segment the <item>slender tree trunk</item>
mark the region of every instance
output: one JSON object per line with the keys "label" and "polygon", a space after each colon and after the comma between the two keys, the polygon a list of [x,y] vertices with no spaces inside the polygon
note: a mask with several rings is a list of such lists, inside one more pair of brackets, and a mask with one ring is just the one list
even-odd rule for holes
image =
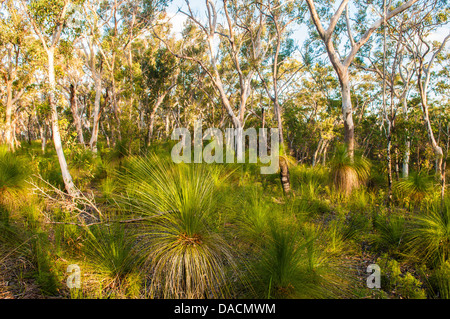
{"label": "slender tree trunk", "polygon": [[446,134],[447,138],[446,145],[446,150],[445,155],[443,159],[442,166],[441,186],[441,200],[442,206],[444,203],[445,194],[446,182],[446,174],[445,176],[446,168],[446,163],[448,156],[449,149],[450,143],[450,124],[447,124],[447,130]]}
{"label": "slender tree trunk", "polygon": [[41,141],[41,149],[43,154],[45,154],[46,140],[46,135],[45,122],[41,125],[39,125],[39,130]]}
{"label": "slender tree trunk", "polygon": [[290,192],[290,178],[288,166],[286,159],[284,157],[280,157],[279,161],[280,171],[280,177],[283,190],[285,194],[289,194]]}
{"label": "slender tree trunk", "polygon": [[320,137],[319,142],[315,151],[313,155],[312,166],[314,167],[316,165],[319,153],[321,151],[322,147],[324,141],[323,141],[322,137]]}
{"label": "slender tree trunk", "polygon": [[51,49],[47,49],[48,65],[49,91],[49,101],[51,110],[52,132],[53,140],[55,147],[60,166],[63,179],[67,192],[71,195],[78,195],[79,193],[74,184],[70,173],[68,167],[65,157],[61,140],[59,129],[57,107],[55,92],[56,83],[55,79],[54,62],[54,48],[49,48]]}
{"label": "slender tree trunk", "polygon": [[339,77],[340,79],[342,99],[342,109],[344,124],[344,140],[347,147],[348,155],[352,161],[354,157],[354,149],[355,145],[354,136],[354,126],[352,112],[352,106],[348,73],[346,70],[343,75]]}
{"label": "slender tree trunk", "polygon": [[[409,174],[410,151],[411,145],[408,128],[406,128],[405,131],[405,139],[404,144],[405,142],[405,147],[403,159],[402,176],[404,178],[408,178]],[[403,111],[405,115],[405,119],[407,122],[408,118],[407,109],[407,104],[406,95],[402,98],[403,110]]]}
{"label": "slender tree trunk", "polygon": [[95,90],[94,111],[94,115],[92,133],[90,141],[90,146],[91,150],[95,153],[97,153],[97,146],[99,126],[100,116],[100,110],[101,92],[102,88],[101,77],[101,71],[99,70],[98,72],[94,70],[95,84]]}
{"label": "slender tree trunk", "polygon": [[148,139],[147,146],[150,146],[151,143],[153,138],[154,122],[155,117],[158,110],[164,100],[166,96],[174,86],[175,85],[171,85],[168,90],[165,91],[162,95],[158,96],[158,97],[155,104],[149,117],[149,122]]}
{"label": "slender tree trunk", "polygon": [[324,166],[326,165],[326,161],[327,151],[330,144],[330,140],[328,140],[325,147],[324,146],[323,157],[323,162],[322,162]]}
{"label": "slender tree trunk", "polygon": [[75,86],[72,84],[70,84],[70,104],[73,117],[79,143],[84,146],[85,143],[83,133],[81,120],[78,107],[77,98],[76,94],[77,94]]}
{"label": "slender tree trunk", "polygon": [[398,181],[400,177],[399,176],[399,156],[398,145],[396,145],[394,149],[395,159],[395,167],[396,181]]}
{"label": "slender tree trunk", "polygon": [[12,80],[8,80],[7,83],[6,87],[7,91],[6,112],[6,129],[5,127],[6,142],[10,150],[10,151],[14,151],[15,147],[14,143],[12,127],[12,111],[13,107],[12,98]]}
{"label": "slender tree trunk", "polygon": [[103,133],[106,139],[108,149],[109,148],[111,147],[110,140],[110,139],[107,133],[104,128],[103,122],[101,122],[100,125]]}
{"label": "slender tree trunk", "polygon": [[165,117],[165,137],[167,138],[169,137],[170,123],[170,113],[167,112],[166,116]]}
{"label": "slender tree trunk", "polygon": [[392,142],[392,135],[391,133],[392,129],[392,125],[390,120],[388,120],[387,137],[387,146],[386,150],[387,154],[386,158],[387,162],[387,166],[388,184],[388,207],[390,207],[392,199],[392,158],[391,154]]}

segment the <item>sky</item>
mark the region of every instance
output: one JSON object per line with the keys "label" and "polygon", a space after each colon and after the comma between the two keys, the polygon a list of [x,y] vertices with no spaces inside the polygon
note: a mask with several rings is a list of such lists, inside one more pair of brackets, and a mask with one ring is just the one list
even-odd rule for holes
{"label": "sky", "polygon": [[[180,12],[177,12],[180,7],[183,11],[187,11],[187,6],[185,0],[172,0],[166,10],[173,26],[174,33],[180,38],[180,34],[183,27],[183,24],[187,19],[186,15]],[[308,36],[308,30],[305,24],[301,25],[295,25],[294,31],[292,37],[297,43],[300,46]],[[189,2],[193,11],[196,16],[200,17],[200,19],[205,17],[206,7],[205,0],[190,0]],[[450,31],[450,25],[448,24],[445,26],[440,28],[434,33],[430,34],[429,39],[434,40],[441,42]],[[222,6],[218,4],[216,7],[219,8]],[[341,1],[336,1],[338,5]],[[219,3],[216,0],[215,3]]]}
{"label": "sky", "polygon": [[[187,6],[185,0],[172,0],[168,7],[166,11],[171,18],[171,22],[173,25],[173,29],[177,31],[178,34],[182,31],[183,25],[187,18],[185,14],[177,12],[180,7],[183,11],[187,12]],[[191,0],[189,1],[191,8],[195,15],[201,18],[206,16],[206,7],[205,0]],[[296,25],[294,31],[293,38],[301,44],[308,36],[307,27],[303,25],[302,26]],[[217,4],[220,2],[216,1],[214,2],[217,3],[216,8],[220,9],[221,5]]]}

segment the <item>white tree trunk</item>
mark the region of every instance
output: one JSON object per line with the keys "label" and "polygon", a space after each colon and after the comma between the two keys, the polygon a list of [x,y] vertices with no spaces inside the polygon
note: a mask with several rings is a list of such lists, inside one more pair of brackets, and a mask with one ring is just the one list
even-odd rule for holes
{"label": "white tree trunk", "polygon": [[60,166],[63,179],[67,192],[71,195],[76,195],[80,192],[76,188],[71,177],[65,157],[61,140],[59,129],[57,107],[55,91],[56,83],[55,79],[54,60],[54,48],[47,49],[48,65],[49,91],[49,99],[51,110],[52,134],[55,147]]}
{"label": "white tree trunk", "polygon": [[92,133],[90,141],[90,146],[91,150],[95,153],[97,153],[97,144],[99,127],[100,113],[100,108],[101,92],[102,88],[101,83],[101,73],[96,71],[92,71],[96,74],[94,75],[95,81],[95,89],[94,112],[94,116]]}
{"label": "white tree trunk", "polygon": [[348,149],[348,154],[352,160],[354,156],[354,126],[352,114],[352,105],[350,92],[350,88],[347,70],[344,75],[340,77],[341,88],[342,100],[342,109],[344,125],[344,139]]}
{"label": "white tree trunk", "polygon": [[8,146],[11,151],[14,151],[15,147],[12,129],[12,111],[13,107],[12,98],[12,81],[8,79],[7,86],[7,93],[6,114],[6,123],[5,132],[6,142]]}

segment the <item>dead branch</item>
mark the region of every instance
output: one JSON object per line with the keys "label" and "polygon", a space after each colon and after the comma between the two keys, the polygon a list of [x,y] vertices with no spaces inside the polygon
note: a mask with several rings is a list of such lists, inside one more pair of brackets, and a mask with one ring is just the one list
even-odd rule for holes
{"label": "dead branch", "polygon": [[[78,212],[74,217],[79,217],[85,215],[97,221],[104,217],[103,215],[95,202],[95,198],[92,192],[89,194],[84,194],[80,191],[75,195],[71,195],[59,189],[44,179],[39,175],[32,175],[43,183],[46,187],[39,186],[38,184],[32,180],[27,181],[33,188],[34,193],[47,199],[51,203],[67,209],[71,212]],[[91,212],[95,212],[98,216],[94,216]]]}

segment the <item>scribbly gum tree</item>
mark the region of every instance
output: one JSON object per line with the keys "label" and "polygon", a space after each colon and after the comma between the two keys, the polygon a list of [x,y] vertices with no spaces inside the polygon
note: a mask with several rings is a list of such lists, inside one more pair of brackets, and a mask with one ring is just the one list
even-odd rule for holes
{"label": "scribbly gum tree", "polygon": [[[410,0],[396,7],[392,3],[388,3],[386,12],[378,17],[371,21],[367,20],[365,16],[366,12],[360,10],[359,14],[363,14],[363,17],[357,17],[357,23],[352,24],[352,19],[349,12],[349,0],[345,0],[341,1],[335,12],[331,14],[329,1],[325,3],[311,0],[306,0],[309,10],[311,19],[320,38],[324,44],[330,61],[338,77],[341,89],[342,107],[342,113],[344,124],[344,139],[350,159],[353,160],[354,156],[355,144],[353,112],[350,88],[350,79],[349,68],[360,50],[369,40],[374,32],[386,21],[403,12],[419,0]],[[340,53],[342,45],[346,39],[348,50],[344,53]],[[359,8],[363,7],[364,3],[358,1],[356,4]],[[328,19],[328,26],[325,27],[322,21]],[[384,11],[382,5],[380,9],[380,13]],[[365,4],[364,8],[368,9],[368,4]],[[319,10],[315,7],[319,5]],[[368,24],[368,27],[362,27]]]}
{"label": "scribbly gum tree", "polygon": [[425,28],[418,27],[415,31],[415,35],[412,37],[417,41],[411,41],[409,48],[413,54],[416,63],[417,71],[417,84],[420,97],[424,123],[428,134],[429,140],[435,154],[435,163],[436,175],[439,176],[441,187],[441,198],[444,199],[445,189],[445,169],[444,154],[443,150],[435,136],[429,114],[429,107],[428,96],[429,86],[431,78],[433,65],[437,59],[437,58],[445,48],[447,42],[450,42],[450,33],[445,37],[442,43],[438,44],[437,43],[431,44],[429,40],[426,39],[427,33]]}
{"label": "scribbly gum tree", "polygon": [[34,31],[47,55],[47,75],[48,87],[47,91],[51,112],[51,119],[53,140],[60,166],[62,175],[66,190],[70,195],[75,196],[80,192],[75,186],[68,168],[63,149],[58,121],[58,112],[57,108],[59,103],[58,99],[59,95],[56,88],[55,67],[55,54],[68,19],[73,12],[73,7],[76,3],[69,0],[31,1],[21,0],[22,8]]}

